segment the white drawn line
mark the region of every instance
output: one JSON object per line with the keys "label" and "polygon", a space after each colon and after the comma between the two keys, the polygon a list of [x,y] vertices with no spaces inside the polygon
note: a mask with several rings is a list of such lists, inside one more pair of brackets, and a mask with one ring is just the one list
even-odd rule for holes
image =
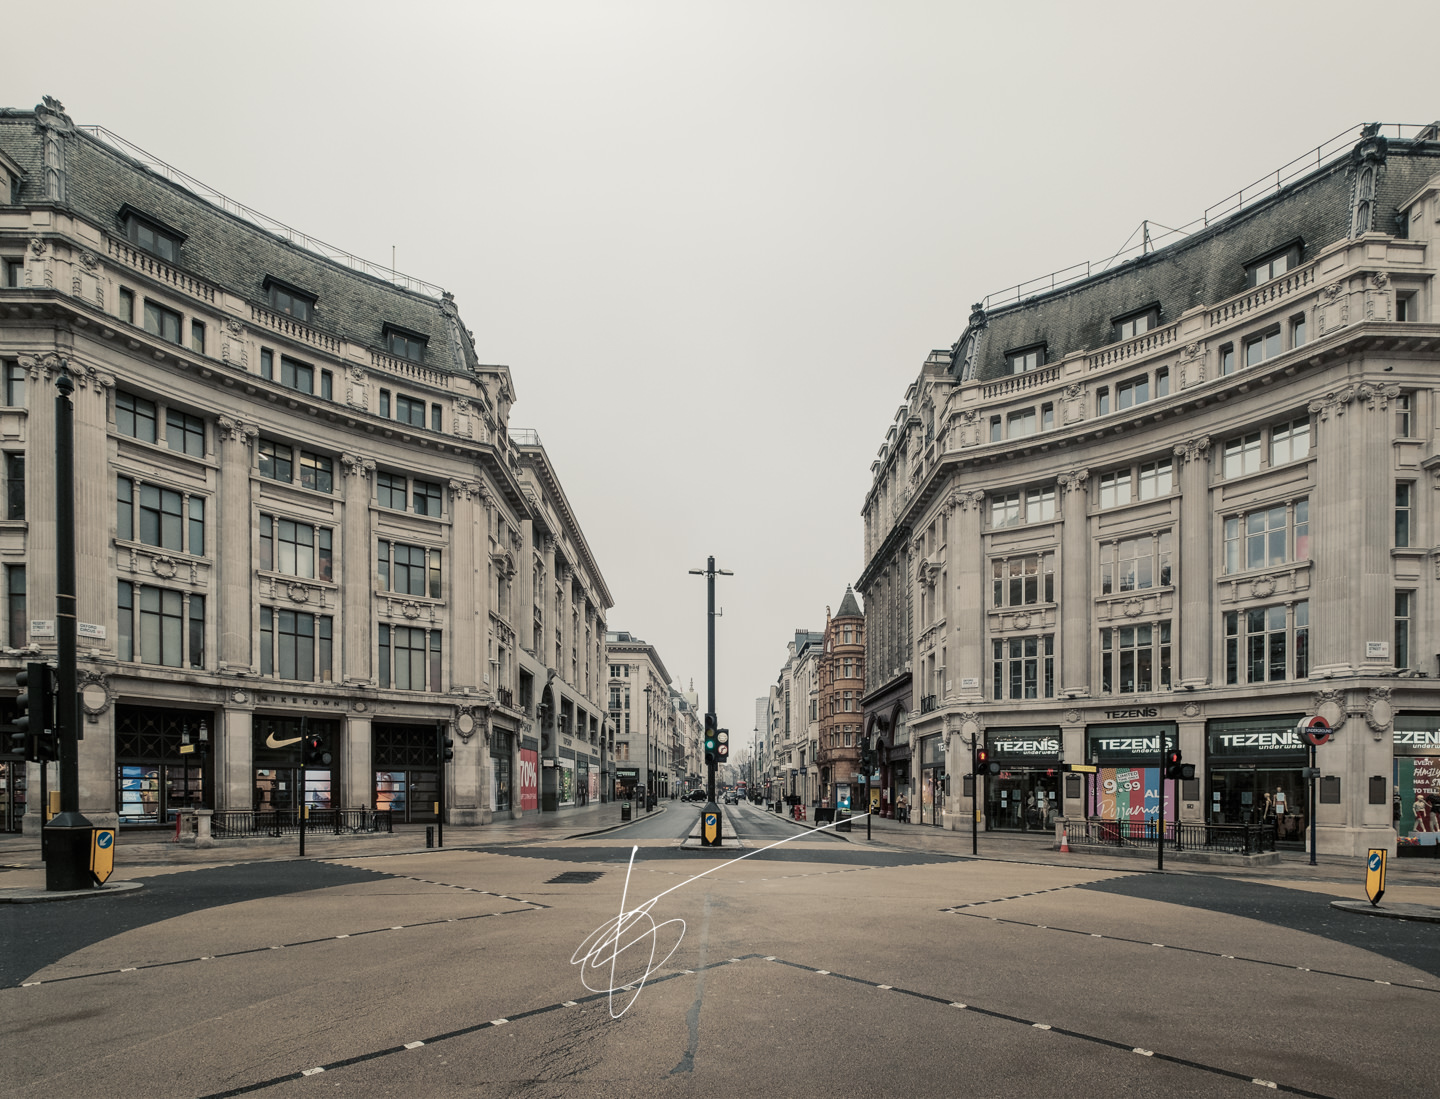
{"label": "white drawn line", "polygon": [[[686,928],[685,920],[677,918],[657,923],[650,912],[661,898],[720,869],[798,838],[835,827],[836,821],[804,833],[798,833],[713,866],[665,890],[633,909],[627,909],[628,890],[638,846],[633,846],[622,891],[620,913],[588,934],[571,956],[571,964],[581,966],[581,982],[588,991],[607,993],[610,1016],[617,1020],[634,1004],[648,979],[673,956],[683,940]],[[621,955],[639,945],[638,955],[647,940],[649,944],[649,956],[639,977],[623,984],[617,983],[616,971]],[[659,931],[672,925],[678,925],[679,929],[675,942],[662,958],[657,959]],[[609,966],[609,980],[605,987],[590,983],[593,975]],[[616,992],[631,992],[624,1007],[617,1013],[615,1009]],[[864,819],[870,813],[853,814],[848,820]]]}

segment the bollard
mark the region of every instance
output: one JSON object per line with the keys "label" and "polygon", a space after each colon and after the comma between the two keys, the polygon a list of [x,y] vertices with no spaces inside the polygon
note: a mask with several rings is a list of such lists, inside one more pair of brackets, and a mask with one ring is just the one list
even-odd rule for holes
{"label": "bollard", "polygon": [[434,826],[426,826],[426,841],[425,845],[427,849],[434,847],[435,834],[435,830]]}

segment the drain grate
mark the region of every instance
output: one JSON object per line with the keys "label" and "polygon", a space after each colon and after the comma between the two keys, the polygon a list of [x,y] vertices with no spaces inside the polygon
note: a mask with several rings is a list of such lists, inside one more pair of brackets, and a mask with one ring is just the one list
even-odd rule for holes
{"label": "drain grate", "polygon": [[549,880],[544,884],[590,884],[602,877],[604,872],[598,871],[567,871]]}

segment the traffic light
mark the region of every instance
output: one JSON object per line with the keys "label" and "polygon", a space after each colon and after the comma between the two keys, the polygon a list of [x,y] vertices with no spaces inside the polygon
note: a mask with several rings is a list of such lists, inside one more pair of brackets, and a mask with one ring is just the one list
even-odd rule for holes
{"label": "traffic light", "polygon": [[705,761],[707,766],[716,764],[718,742],[715,728],[707,722],[705,730],[704,743]]}
{"label": "traffic light", "polygon": [[729,749],[729,734],[727,729],[719,729],[716,735],[717,744],[716,749],[716,758],[718,763],[724,763],[728,761]]}
{"label": "traffic light", "polygon": [[975,763],[974,772],[978,775],[997,775],[1000,771],[1000,766],[990,758],[990,753],[987,747],[981,746],[975,749]]}
{"label": "traffic light", "polygon": [[57,744],[54,733],[55,687],[53,671],[46,663],[32,662],[16,675],[16,684],[20,692],[16,700],[17,709],[16,732],[11,734],[15,750],[23,750],[27,762],[42,762],[58,758]]}
{"label": "traffic light", "polygon": [[1189,780],[1195,778],[1195,768],[1193,764],[1183,764],[1182,759],[1182,752],[1177,748],[1166,750],[1165,759],[1164,777],[1171,779],[1179,779]]}
{"label": "traffic light", "polygon": [[306,766],[313,767],[329,767],[332,761],[332,756],[325,743],[325,738],[317,733],[311,733],[306,736],[304,743],[304,761]]}
{"label": "traffic light", "polygon": [[453,761],[454,757],[454,739],[447,734],[442,733],[440,740],[440,759],[442,764]]}

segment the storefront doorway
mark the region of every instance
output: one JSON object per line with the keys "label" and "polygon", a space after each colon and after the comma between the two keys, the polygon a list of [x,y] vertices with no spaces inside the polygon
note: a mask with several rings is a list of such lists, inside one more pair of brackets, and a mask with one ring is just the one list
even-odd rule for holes
{"label": "storefront doorway", "polygon": [[304,769],[305,779],[304,804],[313,809],[337,807],[340,794],[334,783],[341,772],[340,722],[333,719],[257,716],[253,723],[253,785],[252,808],[256,811],[297,812],[300,802],[300,772],[304,738],[317,734],[332,758],[329,767],[308,766]]}
{"label": "storefront doorway", "polygon": [[412,725],[375,723],[372,728],[373,744],[372,752],[374,805],[377,810],[391,810],[395,822],[432,822],[436,820],[439,789],[438,743],[434,725]]}
{"label": "storefront doorway", "polygon": [[195,751],[181,753],[182,746],[196,738],[202,721],[213,727],[214,715],[207,711],[172,710],[121,705],[116,707],[115,749],[116,757],[116,809],[121,827],[173,827],[180,811],[210,806],[210,758]]}
{"label": "storefront doorway", "polygon": [[26,763],[22,758],[8,758],[0,761],[0,832],[18,832],[22,830],[23,818],[27,805],[27,785]]}
{"label": "storefront doorway", "polygon": [[987,830],[999,830],[1044,833],[1053,832],[1053,821],[1060,811],[1061,735],[1057,726],[990,730],[985,737],[990,759],[1000,767],[1000,773],[985,779],[985,816]]}
{"label": "storefront doorway", "polygon": [[1302,715],[1281,715],[1239,719],[1216,719],[1207,723],[1209,789],[1206,819],[1215,824],[1275,825],[1277,845],[1304,848],[1310,819],[1309,784],[1302,771],[1308,764],[1308,749],[1295,729]]}

